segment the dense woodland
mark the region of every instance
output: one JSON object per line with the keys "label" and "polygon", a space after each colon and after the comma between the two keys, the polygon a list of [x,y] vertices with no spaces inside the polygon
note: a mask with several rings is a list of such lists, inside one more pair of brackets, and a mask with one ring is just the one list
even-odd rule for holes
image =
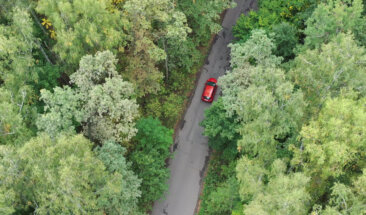
{"label": "dense woodland", "polygon": [[167,189],[166,181],[170,175],[165,162],[171,155],[169,149],[173,141],[173,128],[184,108],[184,102],[194,85],[194,78],[204,59],[211,36],[221,30],[220,15],[224,10],[232,6],[232,2],[227,0],[178,0],[0,0],[0,214],[144,214],[150,210],[154,200],[158,200]]}
{"label": "dense woodland", "polygon": [[[236,5],[227,0],[0,0],[0,214],[144,214],[150,210],[154,200],[159,199],[167,188],[168,171],[166,161],[171,155],[169,149],[172,143],[173,128],[184,108],[184,103],[194,84],[195,74],[199,69],[206,54],[211,36],[220,31],[220,14],[226,9]],[[234,27],[235,40],[231,45],[231,68],[218,82],[224,94],[205,111],[205,119],[201,124],[213,150],[201,200],[200,215],[312,214],[317,215],[350,214],[366,214],[366,12],[363,0],[260,0],[258,9],[240,17]]]}
{"label": "dense woodland", "polygon": [[210,163],[201,200],[200,215],[280,215],[299,215],[303,214],[320,215],[357,215],[366,214],[366,24],[364,1],[356,0],[260,0],[258,10],[249,12],[248,16],[242,15],[234,27],[235,40],[231,45],[231,69],[217,81],[224,94],[205,113],[205,119],[201,124],[205,129],[205,135],[209,137],[209,144],[214,150]]}

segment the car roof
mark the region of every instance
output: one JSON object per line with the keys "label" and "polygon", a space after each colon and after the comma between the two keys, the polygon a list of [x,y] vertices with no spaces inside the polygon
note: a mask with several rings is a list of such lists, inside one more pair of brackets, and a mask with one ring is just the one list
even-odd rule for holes
{"label": "car roof", "polygon": [[203,96],[211,97],[213,93],[214,87],[209,85],[205,85],[205,90],[204,88]]}

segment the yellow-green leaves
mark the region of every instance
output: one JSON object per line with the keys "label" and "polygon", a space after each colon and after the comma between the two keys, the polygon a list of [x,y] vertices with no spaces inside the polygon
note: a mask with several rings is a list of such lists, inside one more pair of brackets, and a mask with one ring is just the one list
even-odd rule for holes
{"label": "yellow-green leaves", "polygon": [[[54,139],[44,134],[40,134],[37,138],[33,138],[18,149],[10,147],[0,146],[0,179],[2,183],[0,185],[0,195],[9,194],[6,198],[0,200],[0,207],[5,200],[7,205],[11,205],[18,210],[31,210],[38,214],[102,214],[107,211],[111,214],[115,214],[130,215],[135,209],[136,202],[140,192],[137,190],[139,186],[139,181],[129,169],[123,157],[123,153],[116,153],[105,151],[103,147],[98,153],[98,158],[92,150],[92,143],[81,135],[73,136],[68,136],[62,135]],[[121,165],[115,171],[109,171],[110,164],[103,158],[105,153],[115,156],[117,160],[111,162],[117,162]],[[12,209],[1,207],[0,211],[8,213]],[[124,204],[127,202],[131,204]]]}
{"label": "yellow-green leaves", "polygon": [[111,12],[106,8],[110,6],[111,2],[106,0],[86,0],[70,1],[64,0],[60,1],[52,0],[40,0],[36,8],[39,13],[43,14],[48,18],[43,21],[46,28],[52,23],[54,32],[50,32],[52,37],[57,34],[56,44],[54,47],[54,51],[59,54],[60,57],[74,69],[83,55],[89,54],[93,54],[99,51],[109,49],[113,50],[118,48],[118,47],[126,45],[126,34],[123,28],[129,25],[127,20],[123,18],[120,11]]}

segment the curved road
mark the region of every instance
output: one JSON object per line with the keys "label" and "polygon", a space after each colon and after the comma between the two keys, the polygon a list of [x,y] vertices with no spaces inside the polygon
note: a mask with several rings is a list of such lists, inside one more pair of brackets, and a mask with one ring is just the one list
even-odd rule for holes
{"label": "curved road", "polygon": [[[208,78],[212,77],[217,78],[222,75],[229,67],[230,51],[227,45],[232,41],[233,37],[231,31],[232,27],[241,13],[247,13],[249,9],[256,7],[256,0],[236,0],[237,6],[227,11],[223,20],[222,26],[223,28],[216,37],[199,79],[198,85],[195,91],[190,105],[186,111],[184,119],[179,131],[176,135],[174,147],[174,157],[170,162],[169,167],[171,171],[169,182],[169,189],[161,200],[156,201],[153,208],[152,215],[194,215],[199,196],[200,188],[204,172],[209,155],[208,141],[207,137],[203,136],[203,128],[198,125],[204,119],[204,110],[211,105],[200,101],[201,94],[203,90],[203,84]],[[220,92],[217,92],[217,97]]]}

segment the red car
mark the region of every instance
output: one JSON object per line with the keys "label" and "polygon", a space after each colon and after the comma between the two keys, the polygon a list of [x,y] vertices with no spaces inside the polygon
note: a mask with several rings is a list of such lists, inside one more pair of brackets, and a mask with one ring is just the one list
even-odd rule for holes
{"label": "red car", "polygon": [[201,97],[202,101],[209,102],[211,103],[213,100],[217,87],[217,80],[214,78],[210,78],[206,81],[205,85],[204,90]]}

